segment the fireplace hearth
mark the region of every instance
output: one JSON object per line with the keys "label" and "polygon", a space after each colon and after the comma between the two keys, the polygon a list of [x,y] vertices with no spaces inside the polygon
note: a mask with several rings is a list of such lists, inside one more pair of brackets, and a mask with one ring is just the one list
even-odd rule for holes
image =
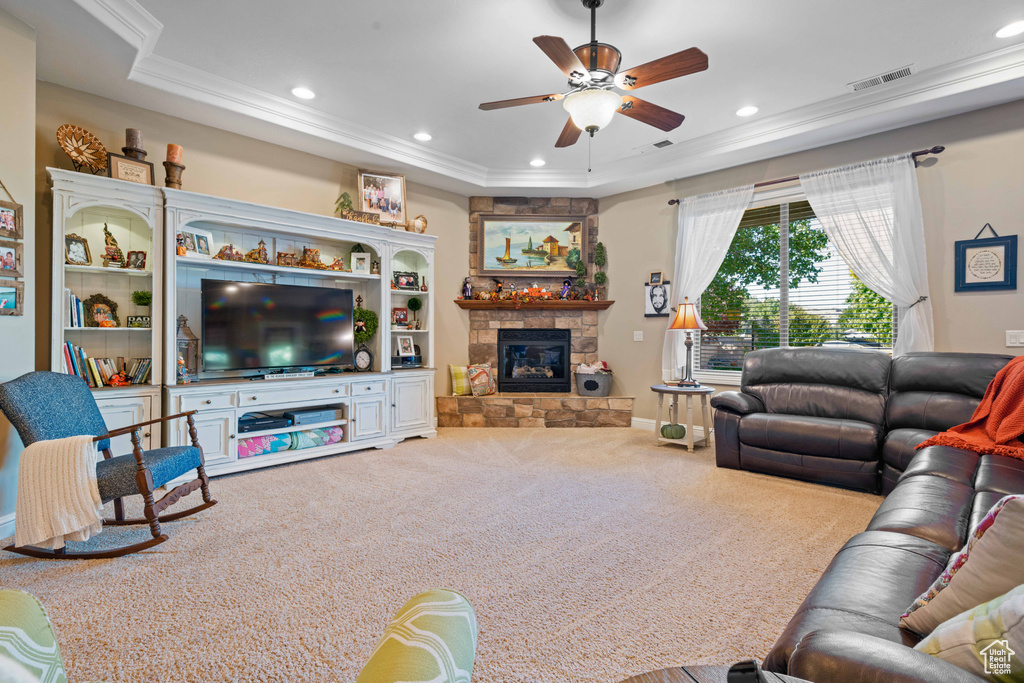
{"label": "fireplace hearth", "polygon": [[571,388],[571,332],[567,329],[499,329],[497,343],[497,379],[499,392],[569,392]]}

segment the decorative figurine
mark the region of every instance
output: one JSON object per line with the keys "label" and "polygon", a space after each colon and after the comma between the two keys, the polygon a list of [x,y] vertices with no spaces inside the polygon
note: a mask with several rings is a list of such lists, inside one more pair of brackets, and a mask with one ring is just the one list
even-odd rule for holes
{"label": "decorative figurine", "polygon": [[283,252],[277,252],[277,266],[293,267],[297,267],[298,263],[298,258],[295,253]]}
{"label": "decorative figurine", "polygon": [[495,291],[498,295],[499,294],[503,291],[503,285],[502,281],[501,281],[496,278],[492,278],[492,280],[496,283],[496,287]]}
{"label": "decorative figurine", "polygon": [[304,247],[303,249],[302,256],[297,265],[302,268],[322,270],[325,270],[329,267],[322,263],[319,249]]}
{"label": "decorative figurine", "polygon": [[258,263],[266,265],[270,264],[269,257],[265,242],[261,238],[257,248],[247,252],[243,259],[245,262],[252,263]]}
{"label": "decorative figurine", "polygon": [[517,292],[516,291],[516,286],[515,282],[511,282],[509,285],[509,291],[513,293]]}
{"label": "decorative figurine", "polygon": [[362,308],[363,298],[361,295],[357,295],[356,299],[355,300],[356,304],[356,308]]}
{"label": "decorative figurine", "polygon": [[471,277],[465,277],[462,288],[462,299],[467,300],[472,299],[472,292]]}
{"label": "decorative figurine", "polygon": [[565,279],[562,286],[561,293],[561,299],[567,299],[572,286],[571,280]]}
{"label": "decorative figurine", "polygon": [[126,386],[130,385],[132,383],[124,371],[123,371],[111,376],[109,380],[109,385],[113,387]]}
{"label": "decorative figurine", "polygon": [[124,255],[116,240],[108,228],[107,223],[104,223],[103,229],[105,244],[105,252],[102,258],[104,267],[113,267],[122,268],[126,265]]}
{"label": "decorative figurine", "polygon": [[380,275],[380,265],[379,261],[373,260],[371,266],[371,274]]}
{"label": "decorative figurine", "polygon": [[233,244],[227,244],[219,250],[217,254],[213,258],[217,260],[222,260],[236,262],[242,261],[244,257],[241,252],[234,248]]}
{"label": "decorative figurine", "polygon": [[333,261],[328,267],[330,270],[344,272],[351,272],[351,271],[347,264],[345,259],[340,257],[336,257]]}
{"label": "decorative figurine", "polygon": [[176,251],[178,256],[186,256],[187,252],[184,242],[183,236],[179,233],[176,237]]}

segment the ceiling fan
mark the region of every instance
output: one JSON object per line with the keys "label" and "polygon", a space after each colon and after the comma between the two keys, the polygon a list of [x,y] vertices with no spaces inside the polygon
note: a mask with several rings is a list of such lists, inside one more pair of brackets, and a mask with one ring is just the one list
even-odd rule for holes
{"label": "ceiling fan", "polygon": [[571,115],[554,146],[561,148],[575,144],[584,130],[592,136],[611,122],[616,112],[665,131],[671,131],[682,123],[685,116],[630,95],[619,95],[613,88],[630,91],[649,85],[702,71],[708,68],[708,56],[698,48],[692,48],[619,72],[621,53],[612,45],[598,42],[596,38],[596,11],[605,0],[580,0],[591,13],[591,41],[572,50],[561,37],[542,35],[532,39],[567,77],[570,88],[568,92],[489,102],[478,105],[483,111],[536,103],[563,100],[563,107]]}

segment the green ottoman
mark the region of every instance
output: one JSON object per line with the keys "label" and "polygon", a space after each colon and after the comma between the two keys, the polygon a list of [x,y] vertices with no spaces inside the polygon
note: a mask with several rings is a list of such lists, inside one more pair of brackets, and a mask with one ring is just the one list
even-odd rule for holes
{"label": "green ottoman", "polygon": [[358,678],[356,683],[373,683],[420,682],[469,683],[475,658],[477,635],[477,625],[473,608],[465,597],[455,591],[432,589],[415,596],[401,608],[390,623]]}
{"label": "green ottoman", "polygon": [[[0,590],[0,658],[10,658],[21,667],[8,666],[0,659],[0,668],[10,672],[10,681],[22,681],[25,675],[18,668],[26,670],[42,683],[66,683],[65,670],[53,628],[41,603],[30,594],[20,590]],[[0,681],[4,680],[5,673],[0,673]]]}

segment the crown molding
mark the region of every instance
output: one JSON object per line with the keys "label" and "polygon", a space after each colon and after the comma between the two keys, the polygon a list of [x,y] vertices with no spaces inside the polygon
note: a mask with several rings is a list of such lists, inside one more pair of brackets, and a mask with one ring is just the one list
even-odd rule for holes
{"label": "crown molding", "polygon": [[448,187],[470,194],[485,189],[493,192],[558,190],[605,196],[797,152],[1024,98],[1024,43],[929,70],[879,88],[844,95],[683,142],[661,150],[621,157],[593,172],[528,169],[493,169],[436,151],[154,54],[163,25],[134,0],[73,0],[137,51],[128,80],[223,110],[230,111],[426,172],[425,183]]}

